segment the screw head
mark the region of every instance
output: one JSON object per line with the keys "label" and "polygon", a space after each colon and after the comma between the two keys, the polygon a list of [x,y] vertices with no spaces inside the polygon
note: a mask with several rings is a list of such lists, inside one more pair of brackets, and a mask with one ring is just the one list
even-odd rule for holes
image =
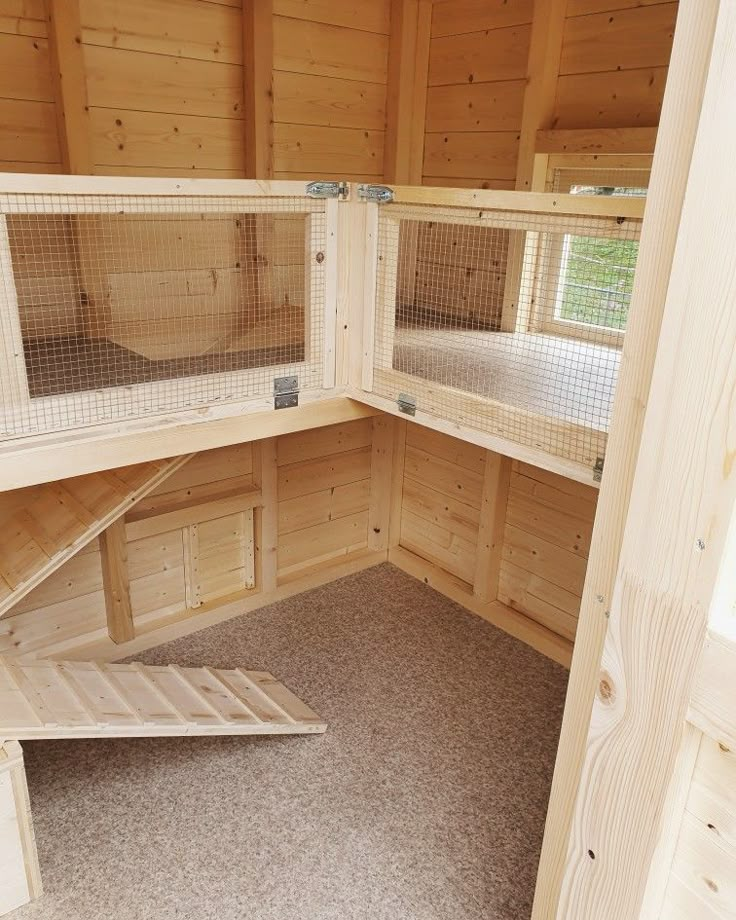
{"label": "screw head", "polygon": [[700,538],[699,537],[696,541],[696,547],[699,551],[703,551],[705,548],[705,542]]}
{"label": "screw head", "polygon": [[596,601],[599,603],[603,603],[604,599],[604,596],[600,594],[596,595]]}

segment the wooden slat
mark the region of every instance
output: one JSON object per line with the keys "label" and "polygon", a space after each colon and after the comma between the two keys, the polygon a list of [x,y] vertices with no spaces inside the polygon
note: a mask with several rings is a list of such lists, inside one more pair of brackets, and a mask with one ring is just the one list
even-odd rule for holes
{"label": "wooden slat", "polygon": [[340,79],[336,77],[279,71],[273,73],[273,119],[278,122],[380,131],[384,130],[386,93],[382,84]]}
{"label": "wooden slat", "polygon": [[[537,132],[536,149],[537,153],[586,154],[653,154],[657,131],[657,128],[607,128],[567,130],[563,129],[541,130]],[[600,161],[600,165],[605,165],[607,161]]]}
{"label": "wooden slat", "polygon": [[503,0],[435,0],[432,21],[432,38],[489,30],[531,23],[534,5],[532,0],[517,0],[513,3]]}
{"label": "wooden slat", "polygon": [[18,34],[10,34],[0,31],[0,90],[4,98],[44,102],[54,102],[54,96],[51,78],[48,41]]}
{"label": "wooden slat", "polygon": [[383,131],[310,125],[275,124],[273,132],[274,169],[304,176],[318,171],[340,176],[345,172],[379,174],[382,168],[383,142]]}
{"label": "wooden slat", "polygon": [[424,165],[423,170],[425,175],[441,177],[472,178],[488,178],[513,180],[516,174],[516,166],[519,136],[517,132],[500,131],[496,132],[473,132],[434,134],[428,134],[425,141]]}
{"label": "wooden slat", "polygon": [[553,120],[558,129],[588,129],[630,127],[654,127],[659,123],[667,72],[667,67],[645,67],[624,71],[609,71],[600,73],[562,76],[558,81]]}
{"label": "wooden slat", "polygon": [[124,518],[119,518],[102,532],[99,537],[103,583],[108,630],[111,639],[117,643],[129,641],[134,638],[135,634],[130,597],[126,533]]}
{"label": "wooden slat", "polygon": [[518,131],[521,127],[525,81],[520,79],[495,82],[491,85],[480,83],[435,86],[428,88],[427,103],[426,131],[432,133],[511,131]]}
{"label": "wooden slat", "polygon": [[358,0],[273,0],[274,14],[309,21],[342,26],[363,31],[389,34],[389,0],[373,0],[369,3]]}
{"label": "wooden slat", "polygon": [[434,39],[430,46],[429,86],[524,79],[531,31],[529,25],[519,25],[487,32],[477,32],[466,35],[455,35]]}

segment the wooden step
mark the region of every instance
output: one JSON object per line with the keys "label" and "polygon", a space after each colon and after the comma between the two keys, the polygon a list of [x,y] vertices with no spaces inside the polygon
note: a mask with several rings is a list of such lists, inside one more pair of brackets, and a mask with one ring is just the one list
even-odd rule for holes
{"label": "wooden step", "polygon": [[167,666],[86,662],[59,662],[44,660],[22,663],[14,659],[0,658],[0,739],[28,739],[250,734],[297,734],[325,732],[326,724],[305,704],[267,672]]}
{"label": "wooden step", "polygon": [[49,483],[23,491],[21,507],[16,500],[9,514],[0,517],[0,616],[12,608],[17,602],[188,461],[193,454],[162,460],[158,460]]}

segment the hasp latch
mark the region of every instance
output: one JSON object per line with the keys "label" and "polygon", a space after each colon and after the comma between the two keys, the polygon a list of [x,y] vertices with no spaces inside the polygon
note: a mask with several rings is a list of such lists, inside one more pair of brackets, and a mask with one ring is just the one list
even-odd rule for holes
{"label": "hasp latch", "polygon": [[594,465],[593,470],[593,480],[596,482],[601,482],[604,466],[604,458],[598,457]]}
{"label": "hasp latch", "polygon": [[347,182],[343,181],[311,181],[306,186],[306,194],[308,197],[322,199],[335,199],[344,200],[348,198],[349,192],[349,187]]}
{"label": "hasp latch", "polygon": [[359,184],[357,188],[358,199],[366,201],[380,203],[391,203],[394,199],[394,191],[390,187],[382,185]]}
{"label": "hasp latch", "polygon": [[279,378],[274,378],[273,384],[274,400],[274,409],[280,409],[295,407],[299,405],[299,388],[297,376],[286,376]]}

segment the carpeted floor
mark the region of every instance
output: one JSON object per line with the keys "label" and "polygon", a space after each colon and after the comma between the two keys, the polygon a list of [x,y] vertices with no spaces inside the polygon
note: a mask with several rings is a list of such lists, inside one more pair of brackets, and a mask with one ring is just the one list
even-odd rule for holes
{"label": "carpeted floor", "polygon": [[529,915],[567,677],[565,670],[387,564],[154,649],[140,658],[148,662],[270,669],[330,722],[325,736],[263,739],[216,738],[59,741],[24,743],[30,791],[46,892],[40,901],[15,913],[14,920],[353,920],[522,920]]}

